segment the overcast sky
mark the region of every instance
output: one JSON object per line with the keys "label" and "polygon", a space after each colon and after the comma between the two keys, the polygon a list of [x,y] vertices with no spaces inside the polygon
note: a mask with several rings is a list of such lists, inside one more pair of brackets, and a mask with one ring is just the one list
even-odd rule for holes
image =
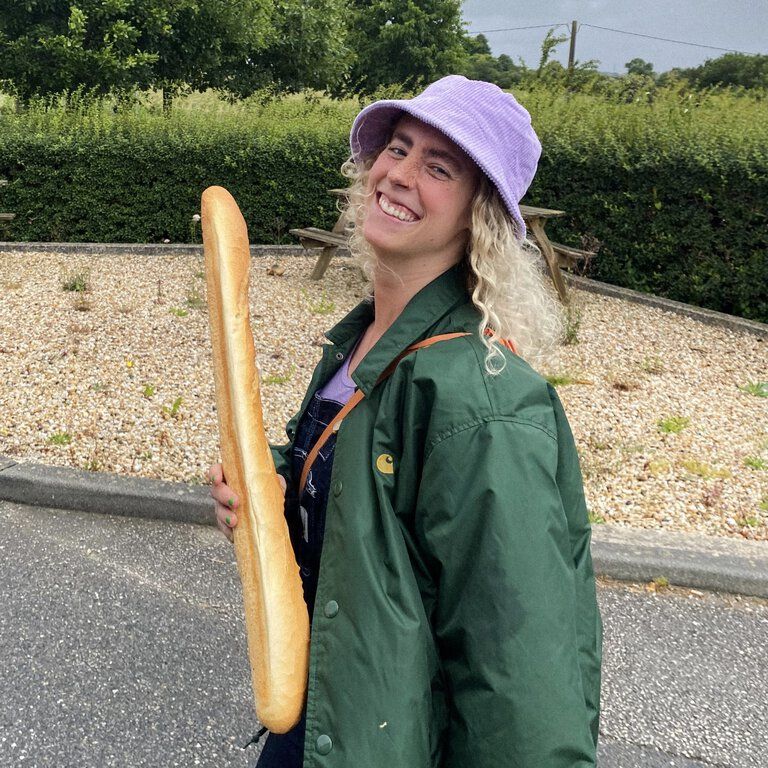
{"label": "overcast sky", "polygon": [[[702,63],[708,58],[716,58],[726,52],[655,40],[591,28],[585,24],[751,53],[768,54],[768,2],[764,0],[610,0],[552,0],[546,3],[534,3],[517,0],[463,0],[463,15],[470,33],[514,27],[568,23],[555,31],[570,35],[570,21],[577,20],[580,24],[576,38],[576,60],[598,59],[600,71],[625,73],[624,63],[636,57],[653,62],[656,73],[676,67],[691,67]],[[521,56],[529,67],[538,66],[541,42],[548,31],[544,28],[513,31],[486,32],[493,55],[507,54],[516,59]],[[569,43],[559,45],[554,58],[567,64]]]}

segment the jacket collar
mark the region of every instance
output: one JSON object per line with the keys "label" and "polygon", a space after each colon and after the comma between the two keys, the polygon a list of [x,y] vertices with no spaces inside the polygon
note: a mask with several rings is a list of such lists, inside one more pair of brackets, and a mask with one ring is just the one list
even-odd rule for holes
{"label": "jacket collar", "polygon": [[[393,359],[410,345],[428,336],[428,331],[450,312],[470,300],[466,285],[463,268],[459,265],[454,265],[425,286],[412,298],[394,322],[354,371],[352,378],[367,397],[370,393],[379,377]],[[325,335],[345,356],[350,353],[357,339],[374,319],[375,309],[373,299],[369,298],[359,304]]]}

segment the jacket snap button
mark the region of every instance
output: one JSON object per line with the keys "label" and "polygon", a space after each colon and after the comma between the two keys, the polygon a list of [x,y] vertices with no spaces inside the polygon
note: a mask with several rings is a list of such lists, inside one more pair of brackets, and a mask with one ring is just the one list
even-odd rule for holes
{"label": "jacket snap button", "polygon": [[339,607],[338,603],[334,600],[329,600],[326,604],[324,608],[324,613],[326,617],[331,618],[335,617],[339,611]]}
{"label": "jacket snap button", "polygon": [[316,744],[316,749],[319,754],[323,755],[327,755],[331,751],[333,744],[331,739],[327,734],[323,734],[318,737]]}
{"label": "jacket snap button", "polygon": [[333,492],[335,496],[339,496],[341,493],[343,488],[343,484],[341,480],[336,480],[333,487]]}
{"label": "jacket snap button", "polygon": [[344,359],[344,353],[341,352],[337,352],[335,355],[336,360],[338,360],[340,361]]}

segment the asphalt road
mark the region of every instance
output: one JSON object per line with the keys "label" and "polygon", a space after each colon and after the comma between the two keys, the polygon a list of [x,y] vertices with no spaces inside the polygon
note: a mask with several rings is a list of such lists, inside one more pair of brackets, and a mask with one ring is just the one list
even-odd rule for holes
{"label": "asphalt road", "polygon": [[[239,600],[239,584],[231,547],[216,530],[197,526],[42,509],[0,501],[0,767],[87,768],[251,767],[256,761],[256,750],[239,748],[256,731]],[[768,765],[768,657],[764,651],[768,627],[768,603],[685,591],[655,595],[640,588],[603,584],[599,592],[606,630],[600,768],[699,768],[715,766],[763,767]]]}

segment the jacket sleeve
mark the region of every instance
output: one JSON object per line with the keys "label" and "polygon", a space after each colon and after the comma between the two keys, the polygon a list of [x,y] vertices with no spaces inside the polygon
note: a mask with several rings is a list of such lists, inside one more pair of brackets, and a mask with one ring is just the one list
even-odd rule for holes
{"label": "jacket sleeve", "polygon": [[420,488],[417,515],[417,533],[435,575],[437,591],[432,620],[446,681],[450,713],[444,768],[496,768],[502,764],[521,768],[584,768],[595,765],[600,676],[600,623],[589,551],[589,528],[575,449],[562,409],[555,408],[556,432],[529,421],[492,419],[458,430],[443,438],[426,457]]}

